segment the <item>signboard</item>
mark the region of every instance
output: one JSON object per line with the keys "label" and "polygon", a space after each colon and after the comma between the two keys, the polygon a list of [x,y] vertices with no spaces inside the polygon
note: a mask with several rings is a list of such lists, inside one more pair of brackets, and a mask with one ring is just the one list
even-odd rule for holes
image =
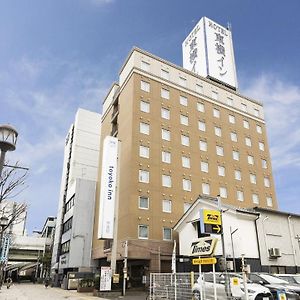
{"label": "signboard", "polygon": [[191,248],[191,256],[209,256],[213,254],[215,249],[216,244],[218,240],[218,239],[210,237],[204,237],[192,243]]}
{"label": "signboard", "polygon": [[236,89],[238,87],[236,73],[231,31],[206,17],[203,17],[196,25],[187,37],[182,44],[183,58],[183,67],[204,77],[210,77],[222,82]]}
{"label": "signboard", "polygon": [[201,258],[193,259],[192,261],[193,265],[210,265],[215,264],[217,263],[217,259],[214,257],[209,257],[205,258]]}
{"label": "signboard", "polygon": [[101,186],[100,195],[99,219],[98,228],[98,239],[113,239],[114,225],[115,204],[116,194],[117,167],[118,147],[118,139],[114,137],[108,136],[104,140],[102,162]]}
{"label": "signboard", "polygon": [[11,236],[9,234],[5,234],[2,239],[1,250],[2,248],[1,253],[0,262],[3,263],[3,262],[7,262],[8,258],[8,254],[11,241]]}
{"label": "signboard", "polygon": [[101,267],[100,284],[100,291],[110,291],[111,289],[111,281],[112,277],[111,272],[111,268],[109,267]]}
{"label": "signboard", "polygon": [[200,227],[201,233],[205,233],[220,234],[222,233],[222,227],[221,212],[217,210],[213,210],[201,209],[200,212]]}

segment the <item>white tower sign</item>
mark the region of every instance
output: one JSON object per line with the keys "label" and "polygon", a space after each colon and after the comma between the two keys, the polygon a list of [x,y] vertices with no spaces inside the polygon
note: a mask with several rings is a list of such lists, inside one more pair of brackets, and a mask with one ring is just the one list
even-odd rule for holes
{"label": "white tower sign", "polygon": [[202,76],[211,78],[224,83],[236,89],[238,86],[236,75],[233,46],[232,41],[231,31],[214,22],[206,17],[203,17],[197,24],[182,44],[183,56],[183,67]]}

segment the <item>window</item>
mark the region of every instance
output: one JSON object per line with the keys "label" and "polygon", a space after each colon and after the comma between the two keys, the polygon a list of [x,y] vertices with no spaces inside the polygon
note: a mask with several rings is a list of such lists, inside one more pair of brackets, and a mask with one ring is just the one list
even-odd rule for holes
{"label": "window", "polygon": [[221,137],[222,133],[221,128],[219,127],[214,127],[215,135]]}
{"label": "window", "polygon": [[146,123],[141,122],[140,125],[140,133],[149,135],[150,129],[150,125]]}
{"label": "window", "polygon": [[273,206],[273,202],[271,197],[266,197],[267,205],[267,206],[272,207]]}
{"label": "window", "polygon": [[169,175],[162,175],[162,186],[167,187],[171,187],[172,185],[171,176]]}
{"label": "window", "polygon": [[148,72],[150,69],[150,64],[148,62],[142,61],[141,62],[141,69]]}
{"label": "window", "polygon": [[225,167],[223,166],[218,166],[218,175],[221,176],[225,176]]}
{"label": "window", "polygon": [[180,96],[180,97],[179,101],[180,99],[180,104],[184,106],[187,106],[188,105],[188,101],[187,97],[183,96]]}
{"label": "window", "polygon": [[244,128],[249,129],[250,126],[248,121],[247,120],[243,120],[243,124]]}
{"label": "window", "polygon": [[262,134],[262,127],[260,125],[256,125],[256,127],[257,133]]}
{"label": "window", "polygon": [[163,240],[166,240],[171,241],[172,239],[172,232],[171,228],[165,228],[164,226],[163,231]]}
{"label": "window", "polygon": [[146,92],[150,92],[150,83],[149,82],[141,81],[141,90],[145,91]]}
{"label": "window", "polygon": [[149,154],[150,150],[149,147],[141,145],[139,147],[139,156],[145,158],[149,158]]}
{"label": "window", "polygon": [[171,213],[172,211],[172,201],[170,200],[163,200],[162,203],[162,211],[167,213]]}
{"label": "window", "polygon": [[226,187],[220,187],[219,191],[221,199],[222,198],[227,198],[227,191]]}
{"label": "window", "polygon": [[227,103],[229,106],[233,106],[233,99],[229,97],[227,99]]}
{"label": "window", "polygon": [[162,162],[167,163],[171,163],[171,154],[170,152],[162,151]]}
{"label": "window", "polygon": [[200,140],[199,143],[199,147],[201,151],[207,151],[207,142]]}
{"label": "window", "polygon": [[184,206],[184,214],[191,206],[191,204],[190,203],[186,203],[185,201]]}
{"label": "window", "polygon": [[65,205],[65,212],[68,212],[74,205],[75,197],[75,193],[67,202]]}
{"label": "window", "polygon": [[162,129],[162,139],[167,141],[171,141],[170,140],[171,135],[170,137],[170,131],[165,129]]}
{"label": "window", "polygon": [[248,164],[253,165],[254,165],[254,157],[250,155],[249,154],[247,158],[248,160]]}
{"label": "window", "polygon": [[259,142],[259,148],[262,152],[263,151],[265,150],[264,143],[263,142]]}
{"label": "window", "polygon": [[164,79],[169,80],[169,72],[163,69],[161,69],[161,77]]}
{"label": "window", "polygon": [[213,111],[213,116],[217,118],[220,118],[220,111],[218,109],[214,108]]}
{"label": "window", "polygon": [[197,110],[200,112],[205,112],[205,108],[203,103],[197,102]]}
{"label": "window", "polygon": [[165,99],[169,99],[170,97],[170,95],[169,90],[162,88],[161,91],[161,97]]}
{"label": "window", "polygon": [[237,193],[237,200],[240,201],[244,201],[244,195],[243,191],[238,190]]}
{"label": "window", "polygon": [[146,102],[142,100],[140,102],[140,109],[142,112],[149,113],[150,111],[150,106],[149,102]]}
{"label": "window", "polygon": [[205,132],[206,130],[206,126],[205,122],[202,121],[198,121],[198,129]]}
{"label": "window", "polygon": [[182,166],[186,168],[190,168],[190,158],[188,157],[182,156]]}
{"label": "window", "polygon": [[185,78],[181,77],[179,77],[179,84],[184,87],[186,87],[187,80]]}
{"label": "window", "polygon": [[63,225],[63,233],[64,233],[71,229],[72,227],[72,225],[73,217],[69,218]]}
{"label": "window", "polygon": [[256,184],[257,183],[256,176],[255,174],[250,174],[250,181],[252,184]]}
{"label": "window", "polygon": [[191,185],[191,180],[187,179],[183,179],[183,190],[186,191],[191,191],[192,185],[191,187],[192,183]]}
{"label": "window", "polygon": [[247,112],[247,105],[243,103],[241,105],[241,110],[245,112]]}
{"label": "window", "polygon": [[201,161],[200,166],[201,171],[204,172],[208,173],[208,168],[209,166],[207,162]]}
{"label": "window", "polygon": [[232,153],[233,159],[239,161],[239,152],[234,150]]}
{"label": "window", "polygon": [[139,170],[139,182],[145,183],[149,183],[149,171],[143,170]]}
{"label": "window", "polygon": [[203,94],[203,86],[199,84],[196,84],[196,92],[202,94]]}
{"label": "window", "polygon": [[264,169],[267,169],[267,161],[264,159],[261,160],[262,164],[262,168]]}
{"label": "window", "polygon": [[190,145],[189,137],[185,135],[181,135],[181,144],[184,146],[189,146],[189,143]]}
{"label": "window", "polygon": [[188,126],[189,122],[188,117],[184,115],[180,115],[180,122],[183,126],[184,125]]}
{"label": "window", "polygon": [[230,134],[231,138],[231,141],[236,142],[237,142],[237,134],[235,132],[231,132]]}
{"label": "window", "polygon": [[245,137],[245,144],[250,147],[251,147],[252,143],[251,144],[251,139],[249,137]]}
{"label": "window", "polygon": [[264,181],[264,186],[266,187],[270,187],[270,182],[269,178],[266,178],[265,176]]}
{"label": "window", "polygon": [[216,154],[220,156],[224,156],[224,151],[223,147],[219,146],[216,146]]}
{"label": "window", "polygon": [[241,179],[241,171],[237,170],[234,171],[235,177],[235,179],[240,181]]}
{"label": "window", "polygon": [[259,204],[259,198],[257,194],[252,194],[252,202],[255,204]]}
{"label": "window", "polygon": [[210,185],[207,183],[202,183],[202,190],[203,194],[208,195],[210,194]]}
{"label": "window", "polygon": [[258,117],[260,116],[259,109],[255,108],[254,110],[254,114],[257,118]]}
{"label": "window", "polygon": [[165,108],[161,108],[161,117],[168,120],[170,119],[170,110],[169,110]]}
{"label": "window", "polygon": [[61,245],[61,254],[64,254],[69,252],[70,250],[70,241],[68,241],[64,243]]}
{"label": "window", "polygon": [[229,115],[229,121],[231,124],[235,124],[235,116],[231,115]]}
{"label": "window", "polygon": [[141,239],[148,239],[149,233],[149,226],[147,225],[138,225],[138,238]]}
{"label": "window", "polygon": [[218,92],[214,91],[212,91],[212,99],[217,100],[218,100]]}
{"label": "window", "polygon": [[138,206],[139,204],[139,209],[149,209],[149,198],[144,196],[140,196],[139,199]]}

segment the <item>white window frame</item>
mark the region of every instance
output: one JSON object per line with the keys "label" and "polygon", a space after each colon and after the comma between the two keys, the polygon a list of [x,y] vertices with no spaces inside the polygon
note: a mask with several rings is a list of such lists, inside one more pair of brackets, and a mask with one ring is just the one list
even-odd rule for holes
{"label": "white window frame", "polygon": [[265,146],[263,142],[259,142],[259,148],[261,151],[265,151]]}
{"label": "white window frame", "polygon": [[252,195],[252,202],[255,204],[259,204],[259,198],[258,194],[254,193]]}
{"label": "white window frame", "polygon": [[248,155],[247,158],[248,164],[250,165],[254,165],[254,157],[252,155]]}
{"label": "white window frame", "polygon": [[150,134],[150,124],[142,122],[140,122],[140,133],[148,135]]}
{"label": "white window frame", "polygon": [[[138,238],[141,239],[148,239],[149,237],[149,226],[144,224],[139,224],[138,227]],[[145,235],[141,235],[141,230],[142,228],[146,229],[146,237]]]}
{"label": "white window frame", "polygon": [[205,111],[205,107],[204,103],[200,102],[197,102],[197,111],[202,112],[204,113]]}
{"label": "white window frame", "polygon": [[162,186],[164,187],[171,188],[172,186],[172,179],[170,175],[163,174],[162,177]]}
{"label": "white window frame", "polygon": [[168,120],[170,120],[170,110],[166,108],[162,107],[161,110],[161,118]]}
{"label": "white window frame", "polygon": [[145,92],[150,92],[150,83],[145,81],[141,80],[141,87],[140,85],[141,90],[143,90]]}
{"label": "white window frame", "polygon": [[169,100],[170,98],[170,91],[169,90],[165,88],[161,88],[161,98]]}
{"label": "white window frame", "polygon": [[236,132],[232,132],[230,133],[231,141],[236,142],[238,141],[237,137],[237,133]]}
{"label": "white window frame", "polygon": [[222,129],[220,127],[216,126],[214,128],[215,135],[219,137],[223,136],[222,135]]}
{"label": "white window frame", "polygon": [[233,106],[233,98],[229,97],[227,97],[227,103],[229,106]]}
{"label": "white window frame", "polygon": [[249,111],[248,110],[247,104],[243,103],[241,103],[241,110],[245,112]]}
{"label": "white window frame", "polygon": [[225,167],[224,166],[220,166],[218,165],[217,169],[218,167],[218,175],[224,177],[225,175]]}
{"label": "white window frame", "polygon": [[239,161],[240,156],[239,151],[233,150],[232,153],[233,160]]}
{"label": "white window frame", "polygon": [[210,185],[207,183],[202,183],[202,193],[205,195],[210,195]]}
{"label": "white window frame", "polygon": [[182,167],[186,168],[190,168],[190,157],[184,156],[182,156]]}
{"label": "white window frame", "polygon": [[220,187],[219,190],[220,197],[226,199],[228,197],[227,188],[225,187]]}
{"label": "white window frame", "polygon": [[234,170],[234,174],[235,180],[241,181],[242,179],[242,175],[240,170]]}
{"label": "white window frame", "polygon": [[190,179],[183,178],[182,183],[183,190],[186,191],[190,192],[192,189],[192,183]]}
{"label": "white window frame", "polygon": [[149,183],[150,179],[150,175],[149,171],[145,170],[141,170],[140,168],[139,173],[139,182],[142,183]]}
{"label": "white window frame", "polygon": [[172,200],[167,199],[163,199],[162,202],[162,212],[168,213],[172,213]]}
{"label": "white window frame", "polygon": [[150,152],[150,148],[146,146],[142,145],[140,145],[139,148],[139,156],[145,158],[149,158]]}
{"label": "white window frame", "polygon": [[171,153],[167,151],[162,151],[161,154],[162,154],[162,158],[161,158],[163,163],[166,163],[170,164],[171,162]]}
{"label": "white window frame", "polygon": [[216,149],[216,154],[219,156],[224,156],[224,148],[222,146],[218,146],[217,144]]}
{"label": "white window frame", "polygon": [[188,104],[188,98],[185,96],[180,95],[179,100],[180,105],[187,106]]}
{"label": "white window frame", "polygon": [[273,201],[272,197],[268,196],[269,197],[266,197],[267,206],[269,207],[273,207]]}
{"label": "white window frame", "polygon": [[220,110],[216,108],[213,108],[213,116],[216,118],[220,118]]}
{"label": "white window frame", "polygon": [[[163,227],[163,240],[166,241],[172,241],[172,229],[167,227]],[[166,233],[167,231],[170,235],[167,237],[166,238]]]}
{"label": "white window frame", "polygon": [[201,131],[205,132],[206,130],[206,123],[202,121],[198,121],[198,129]]}
{"label": "white window frame", "polygon": [[209,171],[209,163],[204,161],[201,161],[200,164],[200,170],[203,172],[208,173]]}
{"label": "white window frame", "polygon": [[[141,209],[145,210],[149,210],[149,197],[143,196],[139,196],[138,199],[138,208]],[[142,198],[144,200],[146,200],[147,205],[145,207],[141,206],[141,202]]]}
{"label": "white window frame", "polygon": [[169,130],[165,129],[162,128],[162,132],[161,130],[162,135],[162,139],[168,141],[172,140],[171,139],[171,132]]}
{"label": "white window frame", "polygon": [[235,124],[236,120],[235,116],[233,115],[229,115],[228,117],[229,123],[234,124]]}
{"label": "white window frame", "polygon": [[236,195],[237,196],[237,200],[243,202],[244,200],[244,192],[240,190],[237,190]]}
{"label": "white window frame", "polygon": [[142,60],[141,63],[141,69],[147,72],[151,71],[150,70],[150,63],[147,62]]}
{"label": "white window frame", "polygon": [[213,98],[211,99],[218,100],[218,97],[219,95],[217,91],[212,91],[211,97]]}
{"label": "white window frame", "polygon": [[250,137],[245,137],[245,142],[246,146],[251,147],[252,146],[252,142]]}
{"label": "white window frame", "polygon": [[183,86],[184,87],[188,86],[187,85],[187,81],[186,78],[180,76],[179,79],[179,85]]}
{"label": "white window frame", "polygon": [[257,133],[262,134],[262,127],[260,125],[256,125],[256,129]]}
{"label": "white window frame", "polygon": [[196,84],[196,89],[195,89],[197,93],[202,94],[203,94],[203,86],[200,84]]}
{"label": "white window frame", "polygon": [[260,117],[260,113],[259,109],[255,108],[254,109],[254,114],[256,117]]}
{"label": "white window frame", "polygon": [[255,184],[257,184],[257,178],[255,174],[251,173],[250,172],[249,178],[250,176],[250,183]]}
{"label": "white window frame", "polygon": [[164,79],[169,80],[170,78],[170,74],[167,70],[161,69],[161,77]]}
{"label": "white window frame", "polygon": [[207,151],[207,142],[202,140],[200,140],[199,143],[199,149],[202,151]]}
{"label": "white window frame", "polygon": [[189,136],[185,135],[182,134],[181,137],[181,144],[184,146],[188,146],[186,147],[190,146],[190,140]]}
{"label": "white window frame", "polygon": [[140,111],[147,113],[151,112],[150,111],[150,103],[146,101],[142,100],[140,100]]}
{"label": "white window frame", "polygon": [[267,160],[263,159],[261,160],[262,164],[262,168],[264,169],[267,169],[268,168],[267,164]]}
{"label": "white window frame", "polygon": [[271,184],[270,179],[266,177],[264,177],[264,186],[268,188],[270,188]]}
{"label": "white window frame", "polygon": [[243,126],[245,129],[249,129],[250,127],[250,125],[248,121],[247,120],[243,120]]}
{"label": "white window frame", "polygon": [[183,125],[188,126],[189,124],[189,120],[188,116],[184,115],[181,114],[180,117],[180,123]]}

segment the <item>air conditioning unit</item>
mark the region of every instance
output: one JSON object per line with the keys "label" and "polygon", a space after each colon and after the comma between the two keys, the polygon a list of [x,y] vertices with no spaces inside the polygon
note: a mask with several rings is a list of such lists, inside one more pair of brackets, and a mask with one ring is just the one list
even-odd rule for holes
{"label": "air conditioning unit", "polygon": [[281,257],[281,253],[279,248],[271,248],[267,251],[269,251],[269,256],[270,258],[274,258]]}

